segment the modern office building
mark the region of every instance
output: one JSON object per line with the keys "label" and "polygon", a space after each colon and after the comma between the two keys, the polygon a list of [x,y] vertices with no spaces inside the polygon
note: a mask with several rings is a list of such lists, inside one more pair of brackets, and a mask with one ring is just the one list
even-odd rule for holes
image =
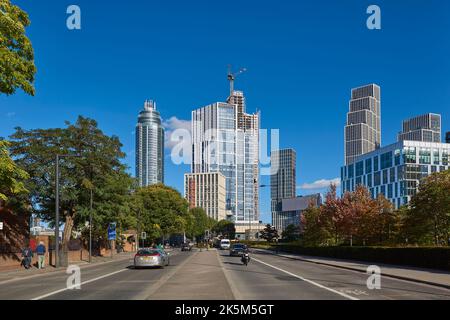
{"label": "modern office building", "polygon": [[221,172],[226,178],[226,210],[231,212],[235,224],[244,223],[259,223],[259,168],[258,164],[259,156],[259,132],[260,114],[246,114],[245,109],[245,99],[243,93],[239,91],[234,91],[228,102],[218,102],[193,111],[192,116],[192,138],[193,144],[191,173],[204,173]]}
{"label": "modern office building", "polygon": [[450,144],[440,143],[404,140],[360,156],[356,158],[354,162],[341,168],[341,187],[342,193],[349,191],[354,191],[358,185],[363,185],[368,188],[373,199],[381,193],[394,204],[396,208],[408,203],[413,195],[417,193],[421,179],[435,172],[441,172],[449,169],[449,164]]}
{"label": "modern office building", "polygon": [[351,95],[351,99],[349,105],[349,111],[347,114],[347,118],[344,135],[345,149],[345,164],[350,164],[360,155],[370,152],[379,148],[381,144],[381,98],[380,87],[375,84],[371,84],[365,86],[353,89]]}
{"label": "modern office building", "polygon": [[282,199],[280,211],[274,216],[273,224],[280,234],[290,225],[301,226],[301,216],[305,210],[311,206],[318,207],[323,203],[322,195],[319,193],[310,195],[300,196],[286,199]]}
{"label": "modern office building", "polygon": [[161,118],[159,113],[156,109],[156,103],[152,101],[145,101],[144,108],[139,114],[138,118],[138,122],[136,126],[136,176],[141,187],[160,183],[164,183],[164,131]]}
{"label": "modern office building", "polygon": [[450,132],[447,132],[446,135],[446,143],[450,143]]}
{"label": "modern office building", "polygon": [[398,141],[408,140],[411,141],[417,141],[441,143],[441,115],[437,114],[429,113],[403,121],[402,131],[398,134]]}
{"label": "modern office building", "polygon": [[278,231],[284,230],[281,221],[284,221],[283,215],[282,202],[283,199],[295,198],[296,194],[296,152],[292,149],[286,149],[282,150],[276,150],[271,153],[271,162],[272,172],[270,180],[271,182],[271,203],[272,223]]}
{"label": "modern office building", "polygon": [[191,208],[203,208],[208,216],[218,221],[225,220],[226,218],[226,180],[224,175],[219,172],[214,172],[212,173],[203,173],[185,174],[184,189],[185,187],[185,196]]}

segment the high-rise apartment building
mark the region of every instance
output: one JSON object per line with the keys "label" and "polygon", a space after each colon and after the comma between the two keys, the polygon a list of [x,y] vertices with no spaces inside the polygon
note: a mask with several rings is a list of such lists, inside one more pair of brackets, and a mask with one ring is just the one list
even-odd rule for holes
{"label": "high-rise apartment building", "polygon": [[270,182],[271,180],[271,202],[272,222],[277,230],[282,231],[285,227],[282,221],[286,219],[283,218],[282,199],[288,199],[295,198],[296,194],[296,152],[292,149],[285,149],[271,152],[271,162],[272,172]]}
{"label": "high-rise apartment building", "polygon": [[226,209],[231,212],[236,223],[259,222],[259,169],[258,165],[259,155],[259,128],[260,114],[246,114],[245,109],[245,99],[243,93],[238,91],[233,91],[227,102],[218,102],[196,110],[192,111],[192,136],[193,144],[192,155],[193,161],[191,169],[192,173],[201,173],[220,172],[226,177]]}
{"label": "high-rise apartment building", "polygon": [[353,89],[351,95],[351,99],[349,105],[349,111],[347,114],[347,120],[345,128],[345,163],[349,164],[353,162],[355,158],[363,154],[370,152],[379,148],[381,144],[381,98],[380,87],[375,84],[370,84],[365,86]]}
{"label": "high-rise apartment building", "polygon": [[224,175],[219,172],[214,172],[212,173],[203,173],[185,174],[184,189],[185,187],[185,196],[191,208],[203,208],[208,216],[218,221],[225,220],[226,218],[226,180]]}
{"label": "high-rise apartment building", "polygon": [[160,183],[164,183],[164,131],[161,118],[159,113],[156,109],[156,104],[152,101],[145,101],[144,108],[139,114],[138,118],[138,122],[136,126],[136,176],[141,187]]}
{"label": "high-rise apartment building", "polygon": [[398,141],[402,141],[406,140],[411,141],[417,141],[441,143],[441,115],[437,114],[429,113],[403,121],[402,132],[399,133],[398,137]]}

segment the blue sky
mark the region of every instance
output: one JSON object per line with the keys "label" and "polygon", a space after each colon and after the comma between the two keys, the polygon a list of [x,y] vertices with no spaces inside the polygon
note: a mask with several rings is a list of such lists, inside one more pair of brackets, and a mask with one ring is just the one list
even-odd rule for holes
{"label": "blue sky", "polygon": [[[168,122],[169,127],[185,126],[192,110],[213,102],[225,100],[228,92],[226,69],[228,64],[247,68],[248,72],[237,80],[236,88],[245,91],[249,111],[262,110],[262,128],[281,130],[281,147],[295,148],[298,154],[297,185],[307,187],[321,186],[316,181],[337,179],[343,160],[343,131],[351,88],[373,82],[382,87],[382,141],[384,145],[395,141],[403,119],[426,112],[442,113],[444,130],[450,130],[450,40],[450,2],[446,0],[380,1],[349,0],[319,1],[266,0],[252,1],[223,0],[121,1],[90,0],[58,1],[44,0],[38,1],[12,0],[29,13],[33,25],[27,31],[34,45],[38,72],[36,78],[36,97],[28,97],[20,92],[12,97],[0,96],[0,136],[8,136],[16,126],[31,128],[64,126],[64,120],[74,121],[79,114],[96,119],[105,133],[118,135],[124,145],[130,172],[134,173],[134,129],[138,113],[145,99],[155,99],[164,120],[175,118]],[[172,165],[169,156],[166,161],[166,183],[182,191],[183,175],[190,167]],[[69,31],[66,27],[66,8],[72,4],[80,5],[82,15],[82,31]],[[366,29],[366,9],[372,3],[381,7],[382,30]],[[270,222],[269,189],[263,189],[261,196],[262,220]],[[299,187],[298,194],[326,191],[323,189],[307,189]]]}

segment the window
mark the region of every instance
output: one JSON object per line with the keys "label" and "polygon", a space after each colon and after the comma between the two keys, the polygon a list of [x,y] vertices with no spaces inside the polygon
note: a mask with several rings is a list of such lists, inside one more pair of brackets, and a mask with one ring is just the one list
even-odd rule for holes
{"label": "window", "polygon": [[390,170],[390,183],[393,183],[395,180],[395,169],[393,166]]}
{"label": "window", "polygon": [[368,174],[372,172],[372,159],[370,158],[371,159],[366,159],[365,164],[366,168],[365,169],[366,174]]}
{"label": "window", "polygon": [[378,156],[377,156],[375,157],[374,158],[374,171],[378,171],[379,169],[379,165]]}
{"label": "window", "polygon": [[364,173],[364,163],[365,162],[361,161],[357,163],[356,164],[356,177],[362,176]]}
{"label": "window", "polygon": [[431,164],[431,150],[426,148],[421,148],[419,151],[419,163],[422,164]]}
{"label": "window", "polygon": [[388,170],[383,170],[383,180],[382,184],[387,184],[389,182],[388,179]]}
{"label": "window", "polygon": [[368,174],[370,175],[367,175],[367,185],[370,189],[372,186],[372,174]]}
{"label": "window", "polygon": [[395,166],[400,165],[400,163],[401,151],[399,150],[395,150],[395,157],[394,155],[395,161],[395,165],[397,165]]}
{"label": "window", "polygon": [[447,150],[442,150],[442,165],[446,166],[447,165],[449,164],[449,151]]}
{"label": "window", "polygon": [[381,183],[381,174],[380,172],[376,172],[375,174],[374,172],[374,186],[379,186]]}
{"label": "window", "polygon": [[415,163],[417,162],[416,155],[416,148],[414,147],[405,147],[403,155],[404,159],[404,163]]}
{"label": "window", "polygon": [[388,152],[383,154],[382,154],[380,158],[381,162],[381,170],[383,170],[387,168],[392,167],[392,152]]}
{"label": "window", "polygon": [[438,165],[440,164],[439,154],[439,150],[437,149],[433,149],[433,164]]}
{"label": "window", "polygon": [[353,178],[354,176],[354,165],[352,164],[348,166],[349,170],[348,175],[349,178]]}

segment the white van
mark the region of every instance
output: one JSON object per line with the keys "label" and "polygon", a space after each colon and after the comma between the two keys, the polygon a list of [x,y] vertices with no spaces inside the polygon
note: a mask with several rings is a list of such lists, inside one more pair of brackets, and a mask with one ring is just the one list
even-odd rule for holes
{"label": "white van", "polygon": [[230,248],[230,240],[228,239],[222,239],[220,243],[220,249],[225,250],[229,250]]}

